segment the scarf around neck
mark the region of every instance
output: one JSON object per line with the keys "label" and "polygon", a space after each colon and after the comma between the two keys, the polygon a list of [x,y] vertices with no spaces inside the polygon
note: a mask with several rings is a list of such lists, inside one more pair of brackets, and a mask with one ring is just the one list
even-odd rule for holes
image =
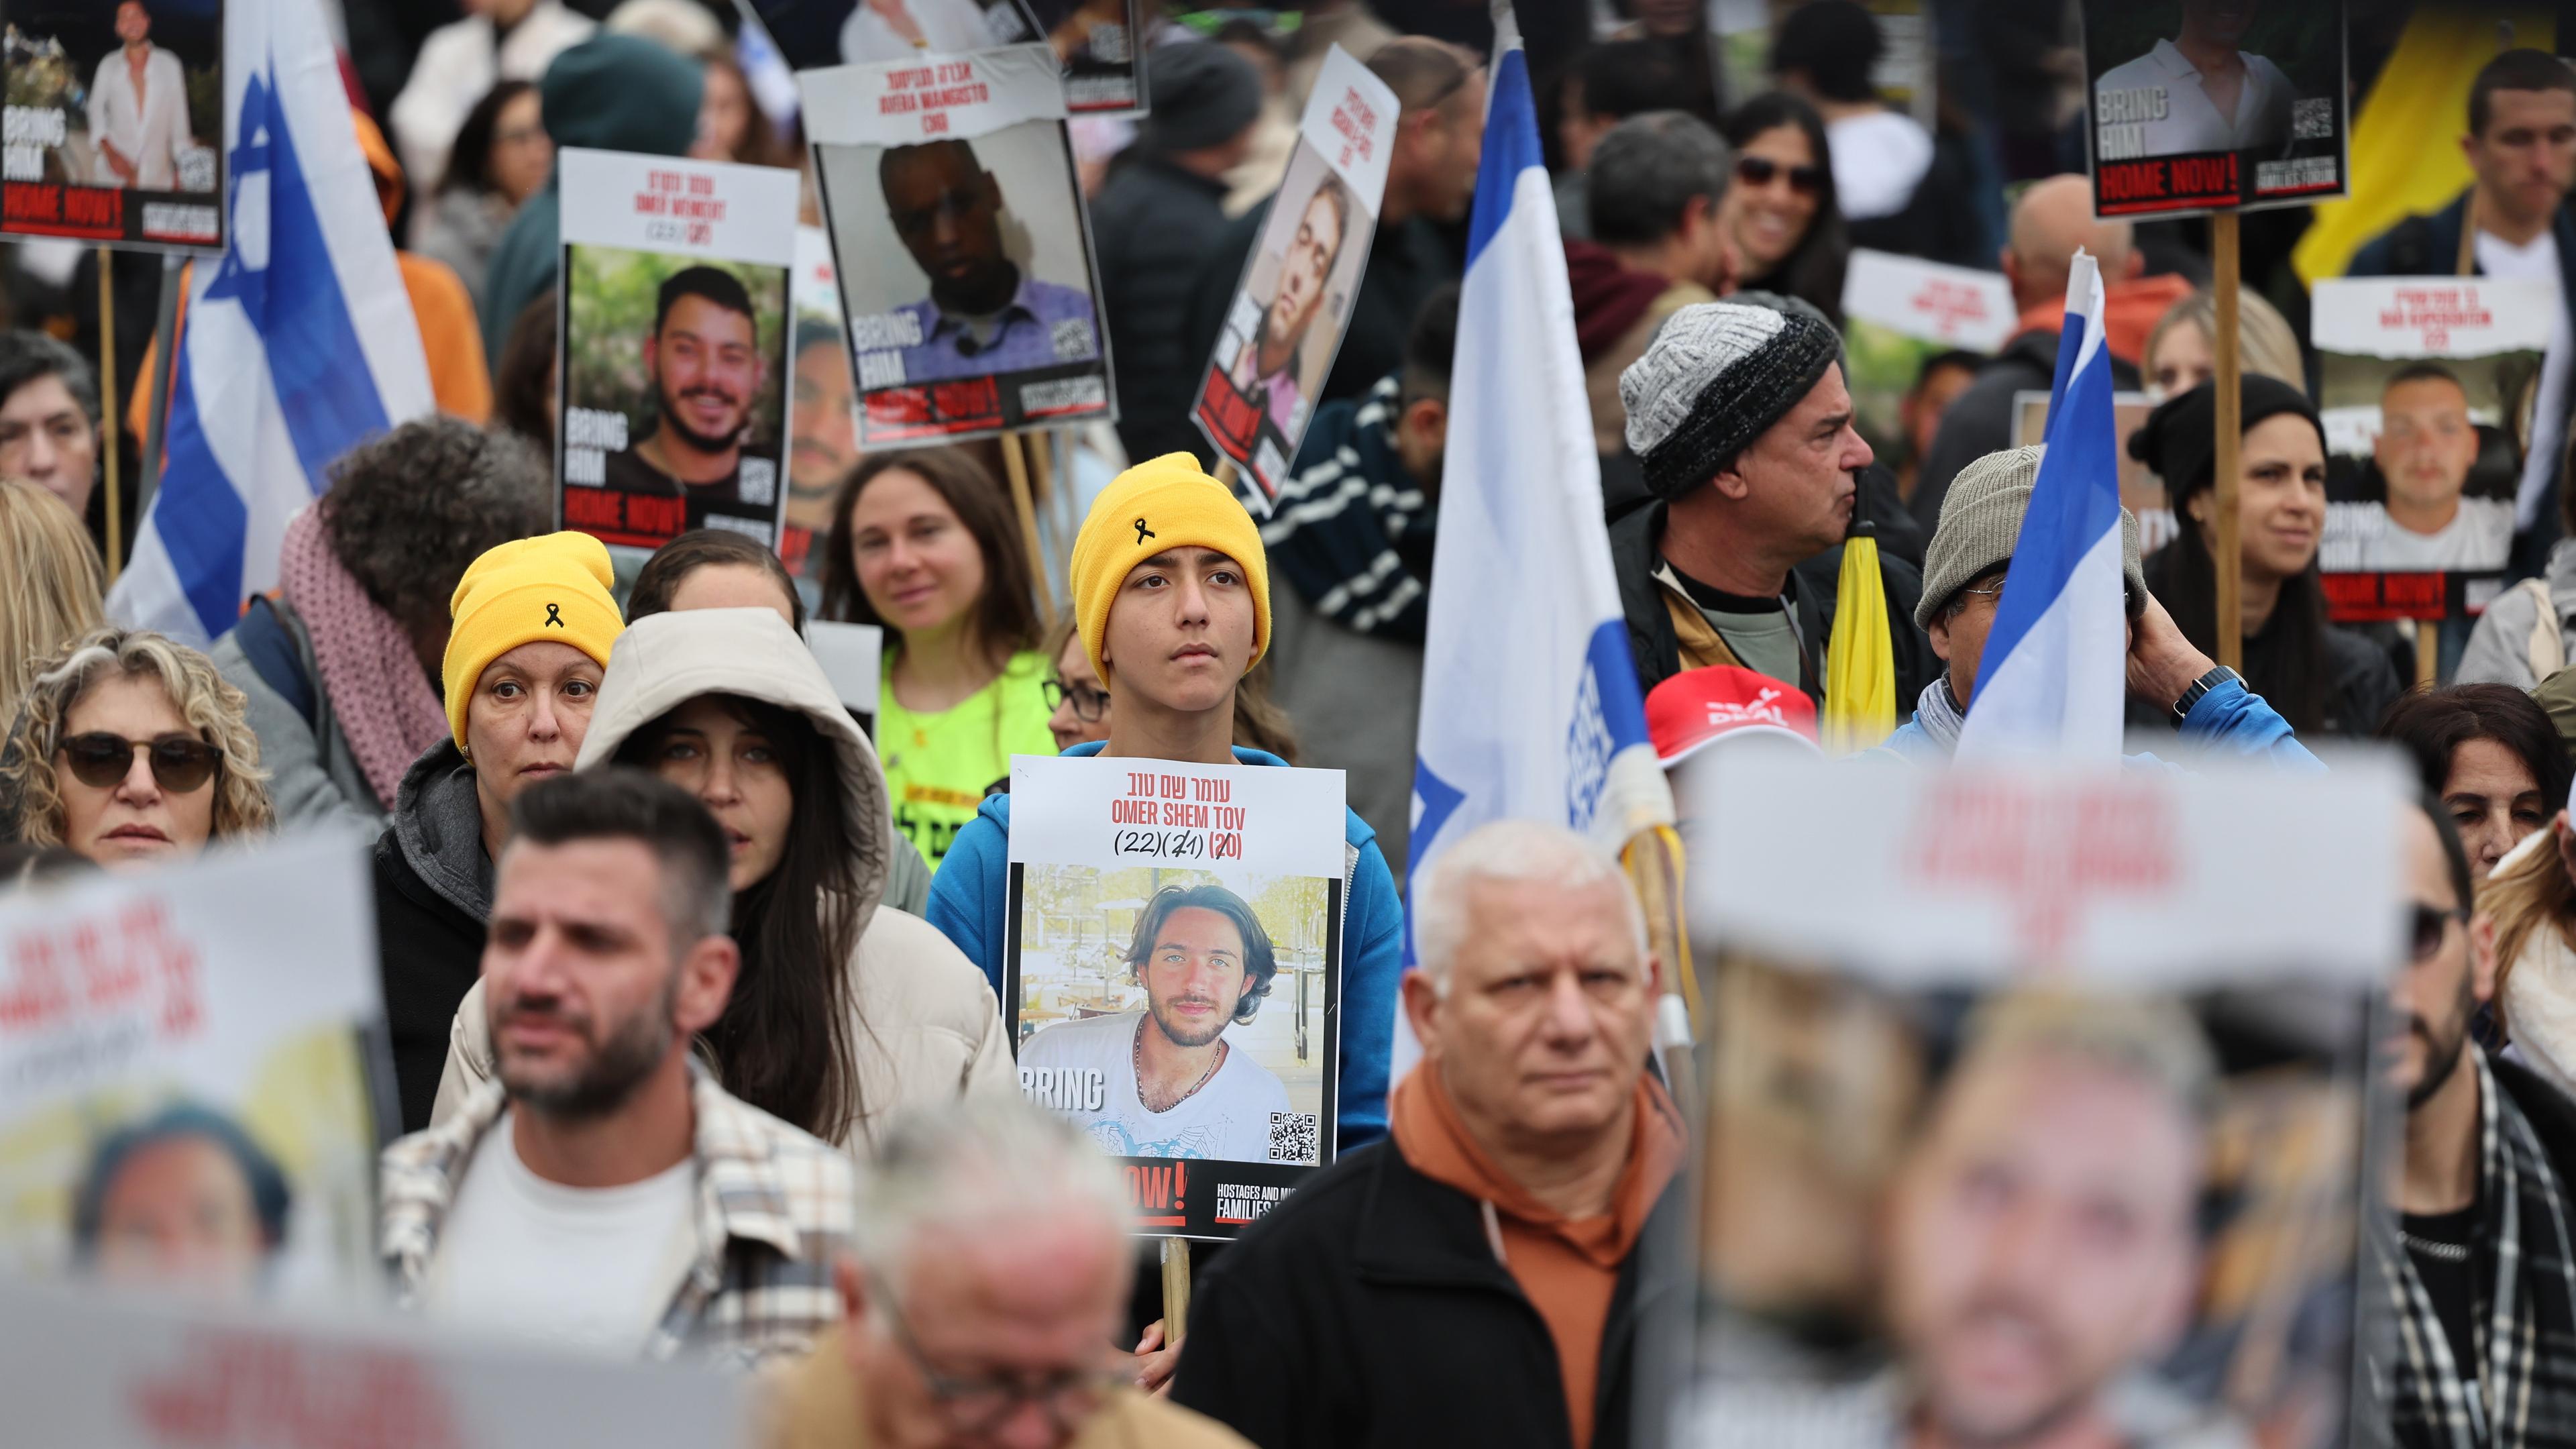
{"label": "scarf around neck", "polygon": [[428,748],[451,733],[445,712],[418,659],[407,630],[373,601],[332,552],[316,506],[307,506],[288,522],[281,549],[280,572],[286,601],[307,628],[333,718],[383,809],[392,810],[405,772]]}
{"label": "scarf around neck", "polygon": [[1915,719],[1926,735],[1945,754],[1955,753],[1965,714],[1954,701],[1945,673],[1931,681],[1919,694]]}

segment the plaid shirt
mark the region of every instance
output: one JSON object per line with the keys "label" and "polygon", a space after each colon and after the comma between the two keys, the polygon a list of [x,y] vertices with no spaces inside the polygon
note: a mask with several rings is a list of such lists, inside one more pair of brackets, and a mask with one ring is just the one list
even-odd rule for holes
{"label": "plaid shirt", "polygon": [[2527,1116],[2500,1088],[2481,1051],[2472,1043],[2463,1056],[2479,1075],[2479,1213],[2472,1230],[2473,1335],[2478,1361],[2466,1375],[2409,1254],[2384,1225],[2371,1236],[2394,1317],[2394,1357],[2371,1365],[2374,1384],[2389,1406],[2394,1442],[2410,1449],[2558,1449],[2576,1445],[2576,1264],[2565,1192]]}
{"label": "plaid shirt", "polygon": [[[841,1317],[833,1264],[849,1248],[855,1211],[856,1170],[848,1155],[729,1095],[693,1062],[691,1070],[697,1171],[696,1256],[644,1348],[645,1357],[664,1360],[684,1353],[740,1367],[801,1354]],[[450,1122],[397,1140],[381,1158],[380,1249],[402,1305],[417,1307],[437,1251],[441,1229],[478,1147],[507,1104],[498,1081],[478,1087]]]}

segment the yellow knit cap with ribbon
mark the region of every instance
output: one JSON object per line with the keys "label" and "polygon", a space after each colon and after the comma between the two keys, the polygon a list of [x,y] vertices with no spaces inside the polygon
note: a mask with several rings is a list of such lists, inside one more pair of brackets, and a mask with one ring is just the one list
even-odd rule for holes
{"label": "yellow knit cap with ribbon", "polygon": [[597,538],[579,532],[560,532],[501,544],[485,552],[465,571],[451,599],[452,630],[443,660],[444,702],[456,744],[466,748],[466,710],[484,670],[497,658],[524,644],[540,641],[564,642],[604,666],[624,625],[613,593],[614,569],[605,547]]}
{"label": "yellow knit cap with ribbon", "polygon": [[1193,455],[1176,452],[1141,463],[1118,475],[1093,503],[1071,551],[1070,580],[1073,608],[1087,656],[1103,681],[1110,675],[1101,657],[1109,613],[1121,585],[1138,563],[1170,549],[1197,546],[1223,553],[1241,567],[1250,586],[1255,609],[1255,632],[1247,671],[1263,657],[1269,643],[1271,616],[1267,559],[1258,526],[1230,489],[1202,471]]}

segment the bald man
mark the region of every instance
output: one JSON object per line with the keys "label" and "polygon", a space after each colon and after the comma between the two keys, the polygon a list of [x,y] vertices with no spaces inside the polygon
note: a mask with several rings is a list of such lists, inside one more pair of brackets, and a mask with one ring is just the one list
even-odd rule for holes
{"label": "bald man", "polygon": [[1927,532],[1934,529],[1952,478],[1973,459],[2011,447],[2014,395],[2025,391],[2048,392],[2054,379],[2063,306],[2072,260],[2080,248],[2093,254],[2101,266],[2108,308],[2105,327],[2117,387],[2138,388],[2137,364],[2148,332],[2168,308],[2191,292],[2188,282],[2173,276],[2147,277],[2128,222],[2094,217],[2089,180],[2081,175],[2060,175],[2031,184],[2015,202],[2010,216],[2009,239],[1998,260],[2020,311],[2016,335],[1953,403],[1921,464],[1909,507]]}

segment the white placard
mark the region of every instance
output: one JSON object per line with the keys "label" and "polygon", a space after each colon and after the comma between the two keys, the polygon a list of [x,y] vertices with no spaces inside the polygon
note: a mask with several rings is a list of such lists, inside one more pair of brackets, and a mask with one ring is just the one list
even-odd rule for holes
{"label": "white placard", "polygon": [[2560,308],[2557,286],[2546,280],[2469,277],[2336,278],[2318,281],[2312,290],[2311,337],[2321,352],[2394,359],[2465,358],[2522,350],[2545,351]]}
{"label": "white placard", "polygon": [[0,1396],[11,1405],[8,1441],[19,1449],[211,1449],[215,1446],[292,1446],[296,1449],[555,1449],[578,1444],[684,1445],[712,1449],[750,1444],[750,1381],[697,1368],[637,1366],[461,1340],[401,1321],[301,1316],[84,1294],[17,1281],[0,1281]]}
{"label": "white placard", "polygon": [[806,642],[844,707],[873,717],[880,711],[883,630],[880,626],[810,619],[806,627]]}
{"label": "white placard", "polygon": [[1401,107],[1392,89],[1337,44],[1327,52],[1300,122],[1299,135],[1363,200],[1365,209],[1374,217],[1382,199]]}
{"label": "white placard", "polygon": [[1683,806],[1703,851],[1691,872],[1693,927],[1709,940],[1866,975],[1893,987],[1994,984],[2048,974],[2109,986],[2176,990],[2287,975],[2374,982],[2402,957],[2405,899],[2398,887],[2398,833],[2412,788],[2386,756],[2338,757],[2330,774],[2302,774],[2213,761],[2204,768],[2085,769],[2076,765],[1922,769],[1874,757],[1845,764],[1726,753],[1713,760],[1706,791]]}
{"label": "white placard", "polygon": [[1041,44],[954,55],[926,55],[917,61],[831,67],[798,73],[809,140],[826,145],[910,145],[931,138],[971,138],[1027,121],[1062,120],[1067,116],[1064,94],[1051,49]]}
{"label": "white placard", "polygon": [[1850,318],[1872,322],[1907,337],[1986,354],[1997,352],[2014,333],[2018,318],[2008,282],[1998,273],[1953,266],[1859,248],[1850,255],[1842,301],[1843,312]]}
{"label": "white placard", "polygon": [[798,173],[787,169],[566,147],[559,155],[563,243],[599,245],[785,267],[793,264],[799,182]]}
{"label": "white placard", "polygon": [[792,305],[800,320],[810,314],[838,326],[842,315],[841,297],[828,234],[822,227],[796,227],[791,288]]}
{"label": "white placard", "polygon": [[1167,864],[1275,875],[1344,877],[1346,779],[1342,770],[1203,765],[1151,759],[1014,755],[1010,765],[1012,809],[1008,856],[1010,862],[1084,863],[1106,867]]}

